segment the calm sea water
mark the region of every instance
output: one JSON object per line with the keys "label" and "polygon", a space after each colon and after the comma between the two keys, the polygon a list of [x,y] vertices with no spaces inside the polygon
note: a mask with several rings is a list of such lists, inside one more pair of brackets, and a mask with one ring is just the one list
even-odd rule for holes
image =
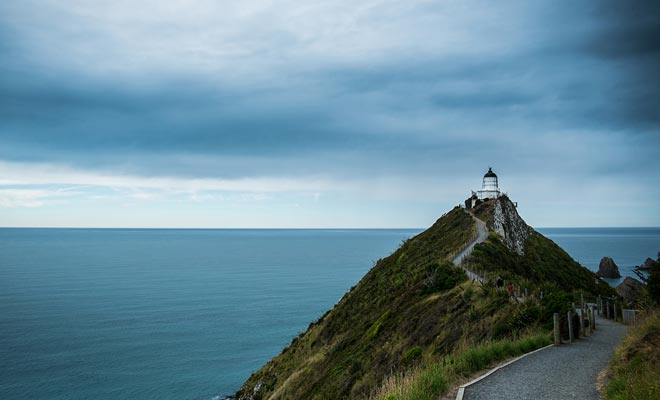
{"label": "calm sea water", "polygon": [[538,231],[554,241],[566,251],[577,261],[594,272],[598,270],[600,260],[605,256],[611,257],[619,267],[622,278],[607,280],[611,285],[615,286],[627,276],[637,277],[632,270],[635,266],[642,264],[648,256],[655,260],[660,249],[660,228],[539,228]]}
{"label": "calm sea water", "polygon": [[[214,399],[234,392],[244,380],[336,302],[379,258],[387,255],[406,239],[420,230],[154,230],[0,229],[0,399]],[[540,229],[585,265],[595,270],[602,255],[612,256],[626,274],[629,268],[660,251],[660,229]]]}
{"label": "calm sea water", "polygon": [[342,295],[364,275],[377,259],[391,253],[402,241],[418,232],[407,230],[98,230],[73,229],[0,229],[0,399],[210,399],[234,393],[252,371],[280,352],[281,348],[340,299]]}

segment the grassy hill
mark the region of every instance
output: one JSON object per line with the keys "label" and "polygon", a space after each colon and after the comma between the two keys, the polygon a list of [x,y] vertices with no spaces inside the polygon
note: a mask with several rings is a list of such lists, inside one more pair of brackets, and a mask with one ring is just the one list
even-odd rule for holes
{"label": "grassy hill", "polygon": [[656,309],[648,310],[637,323],[631,327],[627,335],[617,349],[611,361],[609,371],[609,381],[605,389],[605,396],[607,400],[657,400],[660,396],[660,310]]}
{"label": "grassy hill", "polygon": [[[427,230],[403,243],[394,253],[378,262],[333,308],[317,321],[310,324],[307,331],[292,340],[291,344],[247,380],[237,394],[238,399],[351,399],[368,398],[392,375],[434,362],[456,351],[485,341],[515,337],[524,331],[543,325],[558,305],[556,299],[565,299],[572,290],[593,294],[610,290],[608,286],[596,284],[595,275],[578,264],[556,245],[526,225],[507,198],[502,198],[473,211],[494,230],[487,241],[476,246],[470,261],[471,267],[497,274],[528,288],[530,296],[523,302],[510,299],[506,291],[496,289],[490,284],[483,285],[468,281],[463,271],[448,261],[476,236],[475,222],[466,211],[457,207],[443,216]],[[545,291],[545,301],[538,300],[540,291]]]}

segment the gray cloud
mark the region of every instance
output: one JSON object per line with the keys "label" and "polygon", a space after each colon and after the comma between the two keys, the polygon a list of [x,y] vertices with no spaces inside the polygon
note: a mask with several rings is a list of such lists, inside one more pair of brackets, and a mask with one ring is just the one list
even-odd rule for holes
{"label": "gray cloud", "polygon": [[623,76],[619,86],[615,92],[613,102],[624,111],[627,122],[633,125],[639,124],[641,128],[657,130],[660,125],[660,94],[656,88],[660,86],[660,78],[657,72],[660,68],[660,3],[650,0],[645,0],[627,4],[610,0],[597,8],[596,16],[604,22],[590,37],[585,46],[586,51],[604,62],[616,67]]}
{"label": "gray cloud", "polygon": [[[635,174],[641,166],[624,161],[628,154],[658,147],[659,100],[657,90],[658,42],[657,5],[642,1],[633,13],[617,9],[616,3],[600,4],[581,2],[574,4],[511,2],[501,6],[510,20],[491,15],[497,7],[475,1],[473,14],[446,5],[370,3],[366,10],[348,9],[344,13],[291,18],[293,9],[237,13],[238,25],[221,19],[211,3],[200,2],[200,7],[210,7],[207,18],[191,11],[191,15],[151,17],[118,6],[99,11],[72,1],[69,7],[46,5],[38,15],[30,16],[27,3],[4,1],[0,26],[0,86],[0,158],[9,160],[63,162],[88,168],[119,168],[145,175],[163,173],[190,176],[236,176],[318,174],[336,175],[423,174],[460,164],[483,163],[550,165],[559,170],[579,169],[601,171],[614,165]],[[618,149],[622,155],[604,161],[589,154],[595,142],[608,151]],[[621,148],[621,137],[641,137]]]}

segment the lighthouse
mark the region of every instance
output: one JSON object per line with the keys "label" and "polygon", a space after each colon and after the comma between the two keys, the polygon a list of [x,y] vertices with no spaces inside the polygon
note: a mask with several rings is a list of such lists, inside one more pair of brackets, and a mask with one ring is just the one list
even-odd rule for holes
{"label": "lighthouse", "polygon": [[478,198],[482,200],[490,198],[498,198],[501,193],[499,189],[498,183],[498,179],[497,175],[493,172],[491,167],[489,167],[488,172],[484,175],[482,185],[482,189],[478,191]]}
{"label": "lighthouse", "polygon": [[[482,203],[491,199],[495,199],[507,194],[500,191],[498,179],[497,175],[493,172],[490,166],[483,177],[482,186],[481,190],[471,192],[471,196],[465,200],[464,208],[470,209]],[[514,206],[517,207],[517,203],[513,202]]]}

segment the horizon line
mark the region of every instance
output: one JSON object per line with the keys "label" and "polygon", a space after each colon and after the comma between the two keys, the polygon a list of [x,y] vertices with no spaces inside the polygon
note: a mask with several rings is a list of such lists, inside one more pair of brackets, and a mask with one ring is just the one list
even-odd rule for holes
{"label": "horizon line", "polygon": [[[417,227],[118,227],[96,226],[0,226],[0,229],[86,229],[109,230],[396,230],[425,230],[430,227]],[[660,226],[546,226],[538,227],[530,226],[534,229],[660,229]]]}

